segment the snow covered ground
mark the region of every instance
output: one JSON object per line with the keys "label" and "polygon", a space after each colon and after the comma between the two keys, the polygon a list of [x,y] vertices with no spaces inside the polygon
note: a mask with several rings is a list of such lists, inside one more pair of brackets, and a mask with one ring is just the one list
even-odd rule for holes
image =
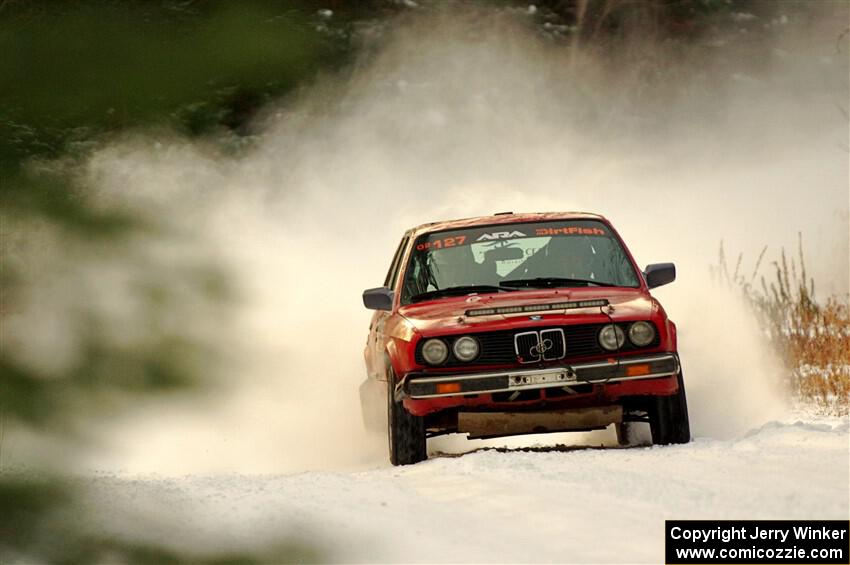
{"label": "snow covered ground", "polygon": [[277,475],[193,475],[172,477],[102,473],[81,480],[92,489],[92,526],[101,531],[195,549],[200,552],[254,550],[267,545],[295,540],[314,545],[323,560],[385,562],[663,562],[663,519],[782,519],[799,518],[846,519],[850,513],[849,420],[797,413],[782,421],[772,421],[730,441],[701,437],[684,446],[636,448],[563,447],[536,450],[476,451],[459,456],[442,454],[416,466],[339,472],[305,472]]}

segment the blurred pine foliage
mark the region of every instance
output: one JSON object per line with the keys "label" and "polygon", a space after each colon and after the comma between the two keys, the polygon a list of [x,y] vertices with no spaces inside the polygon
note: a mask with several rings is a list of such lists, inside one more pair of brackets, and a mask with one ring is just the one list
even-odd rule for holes
{"label": "blurred pine foliage", "polygon": [[[247,125],[263,103],[285,95],[323,70],[339,68],[351,54],[344,18],[335,34],[322,31],[315,6],[296,2],[158,2],[105,0],[20,2],[0,1],[0,199],[0,323],[5,334],[8,316],[17,312],[19,298],[27,289],[27,270],[33,235],[20,226],[49,225],[55,237],[68,241],[68,256],[109,258],[134,253],[127,243],[140,234],[158,230],[156,220],[95,204],[74,168],[112,135],[131,129],[160,127],[194,137],[216,134],[237,138],[247,133]],[[114,343],[101,319],[81,305],[70,324],[81,352],[73,365],[52,371],[23,362],[10,347],[27,336],[4,336],[0,360],[0,562],[132,562],[137,563],[314,561],[319,557],[310,546],[284,543],[277,547],[257,549],[256,555],[199,555],[103,537],[85,530],[85,504],[73,481],[63,478],[61,455],[46,469],[4,468],[4,434],[8,428],[37,430],[69,442],[81,441],[76,423],[79,416],[106,418],[111,412],[128,408],[132,398],[198,388],[206,384],[196,360],[215,353],[194,338],[155,328],[180,296],[173,287],[176,279],[212,305],[227,299],[227,279],[217,266],[201,262],[159,278],[154,268],[133,282],[147,308],[148,338],[132,347]]]}

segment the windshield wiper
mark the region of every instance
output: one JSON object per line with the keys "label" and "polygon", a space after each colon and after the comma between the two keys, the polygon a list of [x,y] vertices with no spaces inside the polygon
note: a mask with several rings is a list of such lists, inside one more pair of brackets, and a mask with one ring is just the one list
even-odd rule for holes
{"label": "windshield wiper", "polygon": [[461,295],[475,293],[483,293],[506,292],[516,290],[512,288],[505,288],[500,286],[484,285],[463,285],[433,290],[418,294],[410,298],[411,302],[416,302],[430,299],[442,296]]}
{"label": "windshield wiper", "polygon": [[558,277],[539,277],[528,279],[517,279],[502,281],[499,284],[506,287],[521,287],[544,288],[564,287],[585,286],[595,285],[597,286],[612,287],[617,285],[610,283],[587,279],[566,278]]}

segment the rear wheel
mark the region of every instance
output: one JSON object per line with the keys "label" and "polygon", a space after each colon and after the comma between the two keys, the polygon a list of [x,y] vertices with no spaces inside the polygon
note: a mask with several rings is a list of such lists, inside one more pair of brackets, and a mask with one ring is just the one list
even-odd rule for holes
{"label": "rear wheel", "polygon": [[653,444],[680,444],[687,443],[691,440],[685,388],[681,372],[678,377],[679,390],[675,395],[654,398],[650,408],[650,425]]}
{"label": "rear wheel", "polygon": [[390,371],[388,378],[387,403],[388,423],[388,435],[390,460],[393,465],[404,465],[413,464],[427,459],[425,426],[424,418],[412,415],[406,410],[401,402],[395,400],[394,390],[396,381],[394,372]]}

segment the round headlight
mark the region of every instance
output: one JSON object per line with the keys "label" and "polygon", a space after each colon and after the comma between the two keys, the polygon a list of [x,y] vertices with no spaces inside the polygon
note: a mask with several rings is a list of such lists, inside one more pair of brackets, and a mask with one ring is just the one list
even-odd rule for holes
{"label": "round headlight", "polygon": [[652,324],[644,321],[638,321],[631,325],[628,332],[629,340],[635,345],[641,347],[645,346],[651,343],[655,336],[655,330]]}
{"label": "round headlight", "polygon": [[422,350],[422,354],[426,362],[432,365],[438,365],[444,362],[448,355],[448,347],[441,339],[428,339],[423,345]]}
{"label": "round headlight", "polygon": [[603,327],[599,334],[598,340],[601,346],[608,351],[614,351],[620,349],[624,343],[625,337],[623,330],[618,326],[609,324]]}
{"label": "round headlight", "polygon": [[455,341],[452,348],[455,357],[460,360],[466,362],[471,361],[478,356],[480,349],[479,343],[475,338],[468,336],[463,336]]}

